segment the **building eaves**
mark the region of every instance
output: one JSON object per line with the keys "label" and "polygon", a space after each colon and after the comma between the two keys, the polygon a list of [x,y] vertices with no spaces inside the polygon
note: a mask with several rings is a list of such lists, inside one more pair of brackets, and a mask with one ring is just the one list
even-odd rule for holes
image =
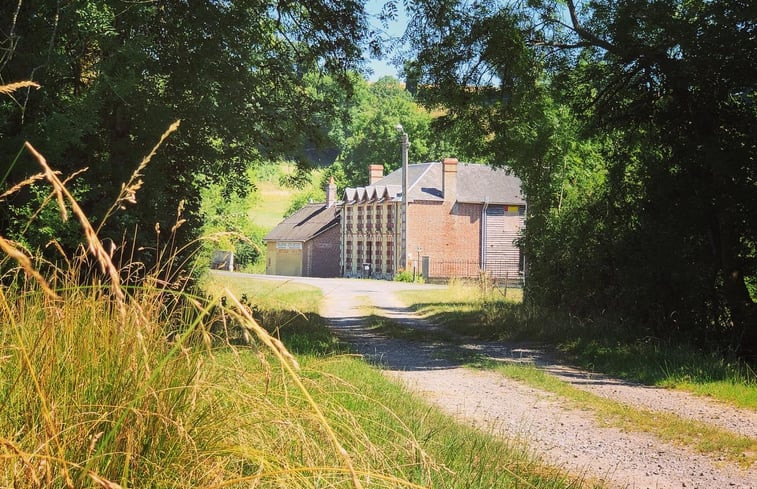
{"label": "building eaves", "polygon": [[[508,204],[521,205],[526,202],[522,194],[520,180],[506,169],[495,168],[487,165],[460,163],[458,169],[456,202],[473,203]],[[443,190],[443,170],[440,161],[408,165],[408,200],[413,201],[440,201],[444,199]],[[351,189],[347,190],[345,200],[351,203],[355,201],[362,202],[368,199],[381,199],[380,187],[385,187],[388,198],[394,201],[402,201],[402,170],[398,169],[390,173],[371,186],[354,189],[355,199],[350,198]]]}
{"label": "building eaves", "polygon": [[340,206],[334,205],[327,207],[325,203],[314,203],[306,205],[281,222],[262,239],[265,241],[307,241],[338,224],[340,219]]}

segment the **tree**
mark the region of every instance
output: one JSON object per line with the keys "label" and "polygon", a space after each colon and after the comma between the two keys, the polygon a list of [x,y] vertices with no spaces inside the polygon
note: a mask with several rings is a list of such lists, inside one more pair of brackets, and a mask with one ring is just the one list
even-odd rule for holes
{"label": "tree", "polygon": [[[530,211],[525,251],[533,256],[530,295],[543,305],[592,315],[611,310],[648,332],[723,342],[744,352],[757,347],[754,295],[747,286],[757,275],[756,137],[754,12],[749,1],[599,1],[578,5],[574,2],[534,1],[520,7],[495,1],[465,2],[439,0],[430,2],[411,2],[412,23],[406,35],[416,56],[405,72],[425,91],[421,96],[427,103],[449,105],[449,121],[469,136],[470,146],[494,162],[507,162],[523,178]],[[560,199],[572,174],[582,170],[594,175],[592,197],[571,203]],[[559,287],[561,280],[572,287]]]}
{"label": "tree", "polygon": [[372,84],[363,81],[357,85],[354,98],[349,106],[350,119],[348,124],[331,131],[340,148],[337,164],[341,169],[335,171],[337,175],[343,170],[348,185],[356,186],[365,185],[368,179],[368,164],[382,164],[387,172],[397,169],[401,163],[401,155],[395,126],[401,123],[411,138],[411,160],[416,161],[426,161],[443,158],[455,152],[452,146],[446,142],[446,136],[432,130],[433,115],[421,107],[415,102],[412,95],[393,77],[385,77]]}
{"label": "tree", "polygon": [[[136,205],[118,214],[103,228],[103,235],[120,242],[123,231],[138,226],[141,242],[147,242],[157,220],[163,229],[171,229],[179,202],[184,201],[186,225],[179,229],[178,244],[188,243],[200,229],[199,189],[220,181],[223,175],[237,175],[223,180],[240,193],[246,190],[245,168],[250,161],[282,155],[295,159],[305,159],[305,142],[318,139],[318,120],[333,112],[329,103],[308,93],[306,79],[327,72],[338,82],[348,86],[347,70],[359,62],[366,29],[362,5],[356,1],[308,1],[302,2],[247,0],[236,2],[128,2],[120,0],[31,1],[0,6],[2,33],[1,81],[32,79],[43,87],[0,102],[0,153],[16,155],[25,139],[33,142],[57,169],[67,174],[86,166],[90,170],[78,178],[83,182],[82,206],[93,221],[98,221],[154,142],[172,121],[181,119],[181,127],[158,152],[144,171]],[[17,225],[29,195],[19,195],[11,204],[11,213],[0,216],[0,233],[19,238]],[[32,159],[24,155],[12,169],[9,182],[16,181],[36,171]],[[150,250],[140,258],[151,261]],[[41,248],[41,241],[28,244]]]}

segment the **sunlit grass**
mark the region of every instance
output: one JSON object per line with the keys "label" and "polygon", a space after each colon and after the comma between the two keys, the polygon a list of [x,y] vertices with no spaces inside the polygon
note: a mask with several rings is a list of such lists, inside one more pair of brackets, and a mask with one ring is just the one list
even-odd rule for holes
{"label": "sunlit grass", "polygon": [[264,229],[271,230],[282,220],[284,215],[298,191],[282,187],[277,182],[271,181],[262,181],[257,184],[260,198],[256,206],[248,211],[248,215],[254,223]]}
{"label": "sunlit grass", "polygon": [[677,380],[671,379],[659,384],[664,387],[670,387],[688,391],[703,396],[711,396],[716,399],[725,400],[737,406],[750,409],[757,410],[757,390],[754,386],[745,389],[743,383],[731,380],[707,381],[697,383],[687,380]]}
{"label": "sunlit grass", "polygon": [[[0,454],[0,485],[6,487],[85,487],[95,481],[103,487],[239,487],[358,487],[444,487],[453,488],[528,487],[545,488],[588,487],[533,457],[524,446],[488,436],[454,422],[381,375],[332,337],[319,316],[278,330],[290,351],[299,351],[300,372],[289,374],[286,367],[290,362],[265,345],[264,336],[255,337],[252,347],[232,347],[222,341],[203,344],[213,327],[202,316],[218,303],[177,290],[134,286],[127,298],[126,323],[105,288],[57,282],[60,302],[17,279],[10,288],[2,288],[1,373],[6,381],[0,387]],[[270,289],[269,296],[289,293],[284,286]],[[234,313],[230,297],[229,316],[240,322],[244,318]],[[331,430],[345,452],[333,447]]]}
{"label": "sunlit grass", "polygon": [[[299,352],[298,360],[302,368],[301,375],[308,388],[322,408],[349,453],[354,454],[357,466],[370,466],[378,473],[425,487],[472,488],[508,487],[595,487],[539,460],[525,445],[488,435],[454,420],[431,407],[401,386],[392,382],[358,356],[350,355],[347,347],[334,339],[320,316],[311,315],[308,322],[293,328],[280,329],[281,340],[293,351]],[[261,280],[233,277],[231,282],[237,291],[249,294],[262,291],[270,300],[269,305],[276,305],[293,290],[299,294],[292,304],[305,308],[307,304],[306,292],[313,289],[288,282]],[[255,355],[244,353],[240,355],[231,353],[225,354],[225,361],[240,357],[249,373],[222,376],[242,381],[239,385],[244,396],[248,385],[259,391],[261,386],[244,380],[246,375],[262,374],[264,366]],[[276,381],[268,385],[266,396],[275,405],[283,401],[288,406],[304,406],[303,400],[286,382]],[[364,308],[369,328],[380,334],[405,337],[408,331],[402,326],[371,314],[371,307],[366,304]],[[306,409],[295,416],[304,419],[310,418]],[[334,463],[332,456],[323,460],[324,464]]]}
{"label": "sunlit grass", "polygon": [[[567,360],[583,368],[650,385],[684,390],[730,403],[740,407],[757,410],[757,376],[752,368],[742,361],[729,360],[714,352],[704,352],[686,345],[670,345],[647,339],[637,340],[616,334],[614,325],[580,321],[575,318],[560,318],[536,313],[520,303],[498,298],[490,292],[484,297],[481,288],[456,284],[448,290],[403,291],[402,300],[430,320],[455,332],[484,339],[501,340],[536,341],[551,344],[565,355]],[[521,297],[513,295],[516,302]]]}
{"label": "sunlit grass", "polygon": [[611,342],[594,339],[581,339],[561,342],[560,348],[574,359],[582,367],[651,385],[682,390],[724,401],[743,408],[757,410],[757,376],[747,363],[734,360],[729,361],[721,355],[699,351],[685,346],[673,346],[663,345],[649,341],[623,342]]}
{"label": "sunlit grass", "polygon": [[[356,454],[356,465],[373,467],[378,473],[424,487],[465,488],[517,487],[531,488],[597,487],[540,460],[522,443],[496,437],[467,426],[431,407],[399,384],[392,382],[358,356],[338,354],[334,355],[298,355],[306,384],[334,427],[348,452]],[[267,398],[275,404],[284,402],[289,406],[302,406],[303,402],[296,392],[288,391],[285,384],[277,382],[268,386]],[[241,354],[251,372],[260,371],[261,365],[254,355]],[[363,482],[376,484],[375,478],[367,477]],[[243,382],[239,388],[244,396],[247,383]],[[289,335],[284,332],[281,338],[289,344]],[[302,412],[299,417],[307,418],[307,412]]]}
{"label": "sunlit grass", "polygon": [[383,455],[394,461],[394,470],[399,470],[402,477],[428,487],[464,488],[523,487],[593,487],[538,459],[523,443],[512,440],[505,440],[464,425],[422,401],[401,386],[389,380],[374,368],[355,358],[341,358],[320,362],[314,366],[325,378],[336,378],[342,385],[326,382],[329,390],[318,393],[347,409],[374,442],[380,445]]}
{"label": "sunlit grass", "polygon": [[483,287],[478,283],[451,282],[446,289],[413,290],[404,291],[400,297],[404,303],[414,309],[425,318],[433,322],[444,326],[457,333],[489,339],[498,338],[502,329],[501,320],[506,317],[505,311],[514,312],[520,310],[523,294],[520,288],[509,288],[506,293],[502,288]]}
{"label": "sunlit grass", "polygon": [[249,209],[248,216],[256,225],[267,231],[272,229],[282,221],[286,212],[296,197],[302,193],[315,192],[320,184],[322,171],[315,170],[311,172],[310,179],[302,189],[292,188],[281,185],[280,179],[283,175],[295,172],[295,165],[280,163],[277,167],[278,171],[258,181],[257,186],[260,198],[254,208]]}
{"label": "sunlit grass", "polygon": [[600,424],[617,427],[626,431],[647,432],[667,441],[683,446],[691,447],[702,453],[715,458],[722,457],[746,467],[751,466],[757,459],[757,440],[736,434],[698,421],[685,419],[671,413],[641,409],[597,395],[573,386],[531,364],[502,363],[478,359],[473,361],[472,366],[492,369],[510,378],[558,395],[562,398],[571,401],[575,407],[591,411]]}
{"label": "sunlit grass", "polygon": [[229,274],[218,274],[211,271],[203,282],[202,286],[212,297],[218,297],[224,294],[224,289],[228,289],[238,297],[246,296],[252,305],[268,310],[286,310],[304,313],[318,313],[322,293],[320,289],[316,287],[291,281],[285,281],[262,279],[255,279],[239,275]]}

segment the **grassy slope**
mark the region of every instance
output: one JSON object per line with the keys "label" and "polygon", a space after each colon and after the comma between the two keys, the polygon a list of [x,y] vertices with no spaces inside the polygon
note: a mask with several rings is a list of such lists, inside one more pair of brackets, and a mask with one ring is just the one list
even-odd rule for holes
{"label": "grassy slope", "polygon": [[248,215],[257,225],[268,230],[273,229],[283,218],[285,212],[288,208],[297,191],[292,189],[282,188],[276,181],[263,181],[257,184],[260,199],[258,205],[254,208],[249,210]]}
{"label": "grassy slope", "polygon": [[294,189],[280,185],[279,176],[295,171],[291,165],[282,164],[279,171],[256,184],[260,197],[256,206],[248,211],[248,215],[258,226],[267,230],[273,229],[283,218],[293,200],[300,194],[314,191],[319,184],[321,177],[321,171],[315,169],[311,174],[310,182],[302,189]]}
{"label": "grassy slope", "polygon": [[[311,182],[302,189],[295,189],[280,185],[280,177],[285,174],[293,172],[294,167],[283,163],[276,171],[261,179],[255,184],[260,197],[255,207],[248,209],[247,216],[261,231],[261,236],[265,235],[284,219],[284,215],[294,200],[303,193],[312,192],[320,181],[321,173],[317,169],[311,173]],[[266,250],[264,246],[259,258],[247,271],[254,273],[265,273],[266,265]]]}

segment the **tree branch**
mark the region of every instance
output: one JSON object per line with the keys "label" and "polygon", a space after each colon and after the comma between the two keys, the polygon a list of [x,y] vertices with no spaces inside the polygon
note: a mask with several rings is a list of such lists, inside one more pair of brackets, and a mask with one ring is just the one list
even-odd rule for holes
{"label": "tree branch", "polygon": [[576,11],[574,0],[566,0],[566,2],[569,12],[573,29],[579,36],[595,46],[603,48],[609,52],[617,55],[623,57],[623,53],[613,44],[605,40],[598,37],[581,26]]}
{"label": "tree branch", "polygon": [[19,0],[12,18],[12,20],[8,36],[9,46],[5,55],[4,53],[0,62],[0,72],[4,68],[7,63],[12,59],[15,49],[17,42],[15,38],[15,27],[17,22],[17,18],[22,5],[23,0]]}

